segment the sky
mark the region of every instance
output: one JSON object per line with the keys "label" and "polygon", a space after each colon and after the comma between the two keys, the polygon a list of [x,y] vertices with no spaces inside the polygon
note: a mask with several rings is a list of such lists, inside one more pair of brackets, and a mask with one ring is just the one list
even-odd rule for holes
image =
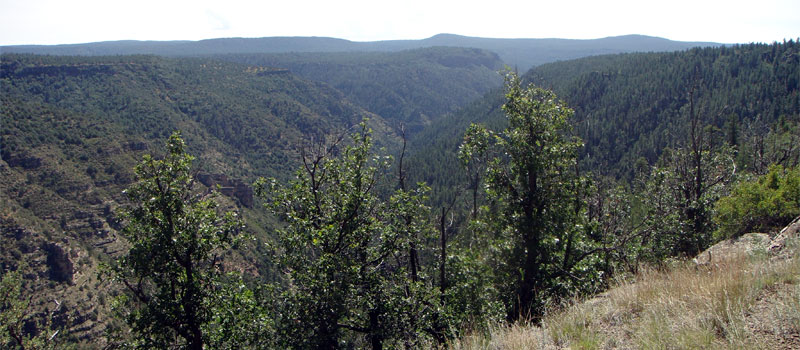
{"label": "sky", "polygon": [[685,0],[654,1],[640,0],[528,0],[522,1],[474,0],[335,0],[319,1],[297,0],[215,0],[0,0],[0,45],[41,44],[63,44],[118,40],[196,40],[227,37],[324,36],[360,41],[425,38],[441,33],[494,38],[551,38],[590,39],[629,34],[640,34],[682,41],[702,41],[724,43],[772,42],[800,38],[800,0],[729,0],[725,1]]}

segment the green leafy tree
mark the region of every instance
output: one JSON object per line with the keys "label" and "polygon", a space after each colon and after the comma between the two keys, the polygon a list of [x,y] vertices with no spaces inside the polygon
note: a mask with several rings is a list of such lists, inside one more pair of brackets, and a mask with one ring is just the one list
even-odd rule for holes
{"label": "green leafy tree", "polygon": [[413,190],[398,190],[384,201],[375,193],[390,159],[385,157],[374,157],[370,154],[371,138],[369,129],[362,123],[360,131],[353,134],[350,145],[342,145],[344,138],[303,151],[303,166],[288,185],[280,186],[275,179],[260,179],[257,184],[258,192],[268,199],[268,208],[286,222],[286,226],[276,232],[281,265],[285,272],[287,289],[282,297],[281,315],[278,321],[282,347],[328,349],[342,347],[363,336],[374,350],[389,344],[400,344],[415,348],[419,339],[430,326],[435,297],[430,279],[420,270],[415,277],[409,253],[414,245],[420,248],[422,237],[428,235],[427,208],[423,203],[427,189],[423,186]]}
{"label": "green leafy tree", "polygon": [[458,150],[458,157],[467,173],[468,181],[468,188],[472,193],[472,203],[471,216],[473,220],[477,219],[479,203],[479,196],[484,173],[485,174],[490,156],[488,153],[491,142],[495,136],[493,132],[477,124],[471,124],[465,133],[463,141]]}
{"label": "green leafy tree", "polygon": [[124,287],[125,293],[119,308],[135,335],[130,344],[136,348],[155,348],[202,349],[212,345],[210,340],[223,341],[213,336],[222,324],[215,309],[219,304],[222,293],[220,254],[231,247],[241,224],[234,213],[218,214],[217,205],[212,196],[207,196],[193,187],[194,182],[190,172],[192,157],[186,153],[179,133],[174,133],[167,143],[167,155],[159,161],[148,155],[135,168],[136,182],[124,192],[133,205],[123,213],[124,227],[122,233],[130,245],[130,250],[111,267],[114,279]]}
{"label": "green leafy tree", "polygon": [[786,169],[779,165],[773,165],[768,173],[754,180],[742,182],[735,186],[730,195],[722,198],[716,204],[716,214],[713,220],[719,225],[715,234],[715,238],[722,239],[732,237],[737,237],[745,233],[767,231],[782,227],[800,214],[800,168]]}
{"label": "green leafy tree", "polygon": [[800,115],[788,116],[782,115],[774,125],[765,132],[766,126],[759,128],[754,126],[748,129],[747,138],[748,142],[742,145],[738,160],[748,169],[759,175],[763,175],[770,171],[770,166],[776,164],[789,168],[796,167],[800,162]]}
{"label": "green leafy tree", "polygon": [[[586,267],[596,249],[587,235],[590,227],[585,224],[585,204],[582,198],[587,185],[585,179],[578,175],[576,161],[580,140],[569,137],[569,119],[573,113],[552,92],[530,86],[524,88],[516,74],[508,73],[506,77],[506,102],[502,107],[508,118],[508,127],[492,139],[498,155],[488,162],[487,197],[497,209],[491,212],[489,221],[498,240],[502,254],[497,262],[498,279],[510,293],[504,297],[510,305],[509,318],[541,316],[545,303],[592,283],[594,279],[593,269]],[[485,142],[485,137],[468,137],[461,150],[479,150],[486,147],[473,142]],[[482,135],[487,133],[470,128],[470,135]]]}
{"label": "green leafy tree", "polygon": [[695,87],[688,92],[689,102],[685,107],[688,111],[688,139],[683,140],[683,145],[675,149],[666,148],[663,152],[658,163],[651,172],[644,186],[644,196],[647,196],[648,216],[647,228],[653,255],[653,260],[658,261],[668,256],[693,256],[705,249],[713,243],[714,224],[712,220],[714,204],[728,189],[728,184],[735,172],[734,150],[714,135],[715,128],[704,126],[701,114],[696,111],[694,99]]}
{"label": "green leafy tree", "polygon": [[674,150],[665,150],[658,165],[651,170],[641,189],[641,203],[645,208],[645,222],[642,228],[644,239],[642,243],[646,246],[647,251],[643,259],[656,263],[670,256],[693,256],[713,243],[712,233],[714,228],[712,220],[714,203],[727,191],[727,184],[732,174],[733,162],[731,153],[702,152],[700,165],[703,171],[701,183],[695,180],[693,155],[685,147]]}
{"label": "green leafy tree", "polygon": [[647,247],[641,243],[646,239],[641,210],[640,200],[630,188],[611,178],[604,177],[596,180],[588,198],[588,218],[594,227],[592,237],[602,249],[599,253],[600,263],[599,267],[603,277],[602,281],[603,287],[607,287],[611,277],[620,272],[637,273],[641,257],[647,253]]}

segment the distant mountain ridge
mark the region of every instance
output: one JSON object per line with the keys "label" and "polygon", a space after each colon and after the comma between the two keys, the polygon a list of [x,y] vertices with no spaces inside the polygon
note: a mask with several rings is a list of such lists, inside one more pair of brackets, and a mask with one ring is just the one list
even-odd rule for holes
{"label": "distant mountain ridge", "polygon": [[708,42],[683,42],[642,35],[630,35],[591,39],[503,39],[472,37],[450,34],[439,34],[429,38],[418,40],[395,40],[359,42],[327,37],[274,37],[252,38],[224,38],[195,41],[115,41],[62,45],[21,45],[0,47],[0,53],[25,53],[59,55],[115,55],[148,54],[166,56],[197,56],[236,53],[339,52],[366,51],[396,51],[437,46],[448,46],[478,48],[495,52],[507,64],[523,71],[540,64],[595,55],[632,52],[678,51],[701,46],[720,46],[724,44]]}

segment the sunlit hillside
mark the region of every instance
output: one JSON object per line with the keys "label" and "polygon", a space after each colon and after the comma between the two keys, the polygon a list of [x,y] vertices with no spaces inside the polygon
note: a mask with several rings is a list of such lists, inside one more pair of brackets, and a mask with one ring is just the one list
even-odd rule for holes
{"label": "sunlit hillside", "polygon": [[800,345],[800,243],[798,236],[799,219],[772,239],[763,233],[749,233],[737,239],[721,242],[691,261],[674,261],[657,268],[644,267],[635,275],[620,280],[615,287],[587,300],[577,300],[571,305],[553,308],[540,325],[515,324],[510,326],[496,326],[484,334],[472,334],[451,343],[450,349],[676,349],[797,349]]}

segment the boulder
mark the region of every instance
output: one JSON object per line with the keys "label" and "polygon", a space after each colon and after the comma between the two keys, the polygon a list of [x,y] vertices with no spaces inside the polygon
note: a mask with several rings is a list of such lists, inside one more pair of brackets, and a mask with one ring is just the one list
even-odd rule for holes
{"label": "boulder", "polygon": [[749,254],[759,251],[765,251],[770,243],[769,235],[764,233],[748,233],[738,237],[722,241],[712,246],[697,256],[693,262],[699,265],[715,264],[721,262],[740,256],[742,253]]}
{"label": "boulder", "polygon": [[783,250],[786,244],[787,239],[797,236],[800,231],[800,215],[791,222],[791,223],[781,230],[779,234],[773,239],[768,249],[771,253],[776,254]]}

